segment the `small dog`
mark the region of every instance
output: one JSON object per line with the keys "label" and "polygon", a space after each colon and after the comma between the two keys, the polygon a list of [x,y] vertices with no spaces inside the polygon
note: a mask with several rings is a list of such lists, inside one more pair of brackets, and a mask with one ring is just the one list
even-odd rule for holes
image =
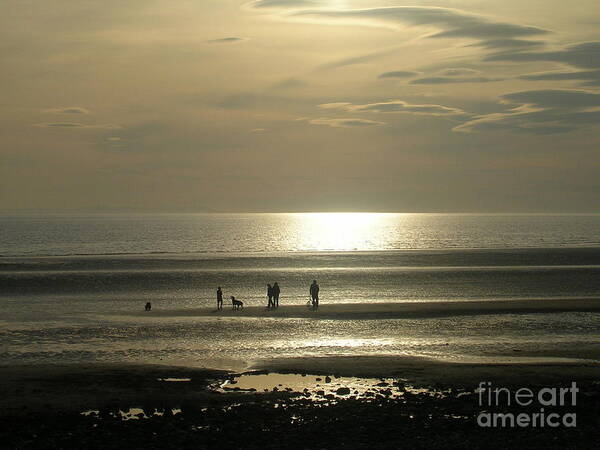
{"label": "small dog", "polygon": [[232,305],[232,309],[243,309],[243,302],[239,300],[236,300],[234,296],[231,296]]}
{"label": "small dog", "polygon": [[152,306],[150,302],[147,302],[145,306],[145,311],[151,311]]}

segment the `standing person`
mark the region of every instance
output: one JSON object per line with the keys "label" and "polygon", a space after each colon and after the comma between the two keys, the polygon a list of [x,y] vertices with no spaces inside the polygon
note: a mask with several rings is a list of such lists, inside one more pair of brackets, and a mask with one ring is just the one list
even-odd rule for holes
{"label": "standing person", "polygon": [[313,280],[313,281],[310,287],[310,294],[312,302],[312,306],[316,308],[317,306],[318,308],[319,300],[318,296],[319,292],[319,285],[318,285],[316,280]]}
{"label": "standing person", "polygon": [[267,284],[267,290],[268,304],[268,308],[270,308],[274,306],[273,301],[273,287],[269,284]]}
{"label": "standing person", "polygon": [[223,294],[220,286],[219,286],[216,292],[217,298],[217,310],[222,310],[223,308]]}
{"label": "standing person", "polygon": [[274,307],[277,308],[278,308],[279,304],[280,288],[277,282],[275,282],[273,286],[273,299]]}

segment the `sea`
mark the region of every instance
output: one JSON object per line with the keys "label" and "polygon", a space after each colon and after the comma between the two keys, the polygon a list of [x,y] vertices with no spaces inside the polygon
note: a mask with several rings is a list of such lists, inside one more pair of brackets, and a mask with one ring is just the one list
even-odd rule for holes
{"label": "sea", "polygon": [[[266,284],[277,282],[281,287],[280,307],[307,304],[311,280],[319,282],[321,308],[344,303],[434,302],[566,299],[600,299],[600,214],[442,214],[298,213],[294,214],[108,214],[0,215],[0,365],[30,364],[127,363],[172,364],[242,370],[269,358],[383,355],[388,356],[417,356],[456,361],[583,360],[600,361],[600,313],[585,311],[562,313],[459,314],[442,317],[390,318],[382,314],[367,319],[306,317],[302,318],[256,317],[188,313],[199,308],[216,309],[215,290],[220,285],[227,299],[233,294],[248,307],[266,307]],[[163,309],[176,312],[164,317],[155,313]],[[153,311],[144,312],[145,303],[151,302]]]}

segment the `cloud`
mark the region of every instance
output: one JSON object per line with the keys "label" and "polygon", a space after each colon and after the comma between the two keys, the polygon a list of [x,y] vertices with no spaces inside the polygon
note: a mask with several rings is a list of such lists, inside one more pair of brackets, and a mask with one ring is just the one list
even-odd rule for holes
{"label": "cloud", "polygon": [[570,72],[551,71],[527,74],[518,77],[519,79],[533,81],[556,81],[577,80],[586,81],[581,85],[588,86],[600,86],[600,70],[589,70],[587,71],[568,71]]}
{"label": "cloud", "polygon": [[275,89],[291,89],[300,88],[308,86],[308,84],[306,81],[296,78],[292,77],[281,81],[277,83],[272,87]]}
{"label": "cloud", "polygon": [[515,106],[509,112],[478,116],[469,121],[454,128],[454,131],[465,132],[500,131],[507,131],[534,134],[552,134],[569,132],[583,127],[596,125],[600,123],[600,93],[581,90],[557,90],[535,90],[512,93],[501,96],[501,102]]}
{"label": "cloud", "polygon": [[[493,78],[482,76],[474,76],[481,73],[480,71],[468,68],[450,68],[439,72],[441,75],[418,78],[411,80],[410,84],[420,85],[421,84],[426,85],[441,84],[464,83],[483,83],[499,81],[503,79],[497,78]],[[399,72],[390,72],[380,75],[379,78],[391,77],[404,78],[413,77],[420,74],[418,72],[406,71]]]}
{"label": "cloud", "polygon": [[460,76],[473,75],[481,73],[480,71],[468,68],[450,68],[439,72],[442,74],[440,75],[451,76]]}
{"label": "cloud", "polygon": [[[320,2],[301,0],[258,0],[249,4],[253,9],[272,8],[283,10],[280,14],[279,18],[338,25],[377,26],[396,28],[407,26],[423,27],[432,31],[424,37],[429,38],[458,38],[475,40],[474,45],[490,50],[535,48],[546,43],[528,40],[522,38],[537,37],[550,33],[550,31],[539,27],[504,21],[487,16],[469,13],[458,9],[424,6],[399,6],[356,9],[331,8],[330,2]],[[322,65],[320,69],[330,69],[368,62],[398,51],[397,48],[339,60]],[[392,78],[395,76],[389,75],[380,78]]]}
{"label": "cloud", "polygon": [[420,115],[427,115],[442,116],[464,114],[462,110],[455,108],[448,107],[440,105],[428,104],[410,104],[406,102],[398,100],[375,103],[360,105],[354,105],[350,103],[333,103],[318,105],[323,109],[337,109],[349,112],[362,112],[385,113],[408,113]]}
{"label": "cloud", "polygon": [[324,125],[329,126],[335,128],[343,128],[366,127],[381,126],[387,123],[357,118],[320,118],[309,120],[309,123],[316,125]]}
{"label": "cloud", "polygon": [[110,130],[119,129],[123,128],[119,125],[113,124],[100,124],[92,125],[84,124],[73,122],[53,122],[49,123],[40,123],[33,125],[37,127],[50,128],[78,129],[105,129]]}
{"label": "cloud", "polygon": [[75,106],[70,106],[72,107],[65,107],[49,109],[44,111],[45,113],[56,114],[88,114],[91,112],[90,111],[84,108]]}
{"label": "cloud", "polygon": [[486,40],[468,45],[474,47],[480,47],[493,50],[497,49],[518,48],[522,48],[537,47],[546,45],[546,43],[541,41],[535,41],[519,39],[505,38],[496,39]]}
{"label": "cloud", "polygon": [[332,69],[352,65],[364,63],[395,53],[399,51],[399,49],[395,48],[393,49],[388,49],[381,51],[374,52],[366,54],[353,57],[346,58],[338,60],[328,63],[319,66],[320,69]]}
{"label": "cloud", "polygon": [[471,38],[486,41],[494,39],[506,39],[547,34],[548,31],[537,27],[494,20],[484,16],[472,14],[456,9],[432,7],[395,6],[378,8],[337,10],[306,10],[291,12],[291,16],[301,18],[309,18],[331,22],[388,25],[394,26],[405,25],[434,27],[441,30],[427,37],[433,38]]}
{"label": "cloud", "polygon": [[407,78],[420,75],[420,73],[419,72],[411,71],[389,71],[391,72],[386,72],[379,75],[378,78]]}
{"label": "cloud", "polygon": [[533,62],[547,61],[567,64],[578,68],[591,69],[600,69],[600,42],[595,41],[571,45],[558,50],[538,52],[527,51],[503,52],[493,54],[485,57],[485,61]]}
{"label": "cloud", "polygon": [[435,76],[433,77],[425,77],[412,80],[409,84],[441,84],[464,83],[486,83],[491,82],[502,81],[502,78],[476,77],[465,77],[443,76]]}
{"label": "cloud", "polygon": [[215,39],[207,41],[207,43],[214,44],[219,44],[238,43],[247,40],[246,38],[234,37],[227,37],[223,38]]}
{"label": "cloud", "polygon": [[330,103],[322,104],[318,105],[318,108],[323,109],[345,109],[349,106],[352,106],[351,103],[345,102],[337,102],[335,103]]}
{"label": "cloud", "polygon": [[550,89],[546,90],[535,90],[506,94],[501,97],[504,102],[515,104],[528,105],[545,108],[558,108],[562,109],[581,108],[600,107],[600,93],[598,93],[582,90],[573,90]]}

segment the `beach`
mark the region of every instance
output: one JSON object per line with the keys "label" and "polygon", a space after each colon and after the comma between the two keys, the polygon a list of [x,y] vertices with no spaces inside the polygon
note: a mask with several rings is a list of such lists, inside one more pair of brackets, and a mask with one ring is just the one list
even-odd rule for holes
{"label": "beach", "polygon": [[[0,357],[2,440],[10,448],[217,448],[371,448],[376,438],[378,448],[505,448],[512,447],[587,448],[598,438],[600,352],[600,249],[595,246],[597,217],[441,217],[417,217],[413,225],[404,217],[387,217],[378,239],[361,241],[366,230],[345,238],[349,247],[314,249],[314,236],[308,234],[301,240],[286,229],[300,230],[296,217],[238,215],[219,218],[199,216],[77,218],[7,219],[13,237],[4,235],[4,256],[0,257]],[[516,390],[578,387],[578,403],[571,408],[551,407],[547,413],[577,414],[577,427],[482,427],[477,420],[488,412],[539,414],[540,406],[480,405],[481,382]],[[416,242],[423,248],[402,248],[408,242],[389,240],[397,223],[414,231],[427,224]],[[196,241],[196,252],[178,252],[196,221],[209,241]],[[258,229],[278,229],[288,237],[266,251],[258,249],[268,243]],[[266,284],[277,281],[282,289],[279,308],[267,308]],[[539,241],[511,231],[514,221],[537,227]],[[309,286],[315,278],[320,286],[320,307],[308,307]],[[470,248],[447,248],[460,223],[467,230],[459,242]],[[216,310],[216,286],[224,288],[224,309]],[[27,245],[34,229],[41,234],[36,248]],[[244,302],[243,308],[232,309],[230,295]],[[147,235],[138,236],[139,223],[148,223]],[[236,233],[236,239],[219,234],[222,227]],[[166,231],[177,228],[182,234],[175,241]],[[119,228],[120,241],[111,240],[113,226]],[[502,238],[486,233],[486,226],[504,234]],[[72,236],[58,231],[74,226]]]}
{"label": "beach", "polygon": [[[28,364],[0,365],[2,403],[0,437],[8,448],[122,448],[124,444],[133,448],[371,448],[376,438],[378,448],[505,448],[509,447],[592,448],[599,438],[598,415],[600,408],[600,350],[593,336],[573,348],[573,335],[564,344],[532,345],[512,339],[502,348],[490,346],[483,354],[456,352],[456,341],[439,342],[440,352],[429,356],[391,351],[365,352],[363,347],[374,348],[357,338],[359,351],[348,351],[355,344],[345,338],[337,344],[287,352],[267,346],[268,351],[246,353],[235,345],[243,345],[243,337],[228,341],[233,350],[192,357],[174,362],[166,356],[169,352],[181,355],[181,350],[171,348],[159,364],[147,364],[118,355],[118,361],[105,362],[97,348],[88,359],[79,351],[75,361],[69,361],[68,351],[55,352],[57,359],[44,364],[38,356]],[[248,320],[262,328],[266,320],[278,328],[289,322],[293,330],[316,324],[368,323],[380,326],[388,321],[416,321],[418,328],[438,319],[451,320],[525,317],[530,327],[535,316],[547,327],[550,316],[598,314],[600,299],[573,299],[397,303],[323,305],[316,310],[302,305],[287,305],[275,310],[258,307],[218,311],[212,308],[135,311],[117,320],[129,323],[133,319],[143,322],[141,339],[147,339],[148,327],[191,321],[192,328],[203,322],[224,324],[217,332],[230,337],[226,329],[233,327],[239,332]],[[489,429],[478,425],[479,416],[488,412],[538,414],[538,409],[501,405],[493,409],[481,405],[478,390],[483,382],[510,389],[568,388],[575,382],[580,392],[577,405],[567,408],[547,408],[548,413],[577,414],[577,428],[502,427]],[[182,328],[172,325],[182,340]],[[152,353],[149,349],[141,354],[145,360]]]}

